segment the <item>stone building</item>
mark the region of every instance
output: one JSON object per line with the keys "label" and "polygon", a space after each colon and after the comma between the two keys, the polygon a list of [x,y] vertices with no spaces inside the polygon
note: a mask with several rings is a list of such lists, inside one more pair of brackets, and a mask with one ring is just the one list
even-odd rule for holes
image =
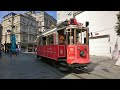
{"label": "stone building", "polygon": [[40,11],[38,12],[34,11],[30,11],[26,13],[36,18],[36,21],[38,21],[38,27],[39,29],[38,34],[40,34],[42,32],[46,31],[50,29],[54,29],[52,28],[56,27],[57,20],[55,19],[47,13],[44,11]]}
{"label": "stone building", "polygon": [[[10,33],[13,31],[16,36],[16,44],[19,44],[20,47],[30,51],[31,49],[31,52],[34,48],[34,47],[36,44],[35,39],[36,41],[37,36],[38,26],[37,26],[38,24],[35,18],[27,14],[18,14],[11,12],[13,13],[10,13],[3,17],[2,24],[3,28],[2,35],[2,44],[5,44],[5,42],[8,43],[10,43]],[[14,27],[14,28],[11,27],[12,23]]]}

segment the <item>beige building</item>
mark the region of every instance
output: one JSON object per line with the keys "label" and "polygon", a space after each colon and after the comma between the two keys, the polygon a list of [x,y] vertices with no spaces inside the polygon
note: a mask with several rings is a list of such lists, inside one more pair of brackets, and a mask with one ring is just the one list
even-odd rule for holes
{"label": "beige building", "polygon": [[44,11],[34,12],[36,11],[30,11],[26,13],[30,15],[31,15],[36,18],[36,21],[38,21],[38,27],[39,29],[38,34],[40,34],[42,32],[46,31],[55,27],[57,22],[58,21]]}
{"label": "beige building", "polygon": [[[36,25],[38,25],[36,19],[33,17],[29,15],[26,14],[22,15],[24,14],[9,13],[9,14],[3,17],[2,26],[3,26],[2,37],[2,44],[5,44],[5,42],[8,43],[10,43],[10,32],[8,32],[10,29],[11,33],[13,29],[14,34],[15,32],[16,38],[16,44],[19,44],[21,48],[24,48],[28,50],[33,49],[32,46],[33,48],[36,44],[35,39],[36,41],[37,35],[37,30],[38,26]],[[12,29],[11,24],[12,25],[13,23],[14,28]]]}

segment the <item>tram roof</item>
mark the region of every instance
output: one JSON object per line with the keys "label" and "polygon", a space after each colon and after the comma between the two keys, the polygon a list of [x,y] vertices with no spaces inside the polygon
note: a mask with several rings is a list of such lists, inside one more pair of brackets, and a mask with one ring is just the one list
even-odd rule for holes
{"label": "tram roof", "polygon": [[61,28],[55,28],[53,29],[42,33],[40,36],[46,36],[51,34],[56,31],[58,31],[64,29],[76,28],[77,29],[78,28],[83,30],[87,30],[87,28],[83,28],[79,27],[76,25],[68,25],[70,26],[66,26]]}
{"label": "tram roof", "polygon": [[54,28],[54,29],[44,32],[39,36],[45,36],[52,33],[56,31],[57,28]]}
{"label": "tram roof", "polygon": [[85,27],[81,27],[77,25],[70,25],[65,28],[67,29],[72,29],[70,28],[74,29],[78,29],[85,30],[85,31],[89,28]]}
{"label": "tram roof", "polygon": [[56,29],[56,31],[58,31],[64,29],[78,29],[85,30],[85,31],[89,28],[85,27],[81,27],[77,25],[71,25],[67,26],[64,26],[66,27]]}

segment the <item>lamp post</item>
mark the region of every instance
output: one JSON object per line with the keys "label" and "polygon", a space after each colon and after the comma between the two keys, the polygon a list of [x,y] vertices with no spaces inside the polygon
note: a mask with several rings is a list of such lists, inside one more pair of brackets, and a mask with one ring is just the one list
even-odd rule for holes
{"label": "lamp post", "polygon": [[4,47],[5,45],[4,49],[5,47],[5,54],[6,52],[6,47],[7,35],[7,31],[5,34],[5,42]]}
{"label": "lamp post", "polygon": [[27,53],[28,51],[29,46],[28,48],[29,45],[29,22],[27,25],[28,32],[26,33],[28,34],[27,37]]}

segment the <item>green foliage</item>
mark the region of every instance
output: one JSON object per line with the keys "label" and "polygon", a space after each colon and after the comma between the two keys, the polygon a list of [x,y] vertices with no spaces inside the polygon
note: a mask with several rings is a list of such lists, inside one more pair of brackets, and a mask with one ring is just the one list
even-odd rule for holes
{"label": "green foliage", "polygon": [[116,29],[117,35],[120,36],[120,14],[117,14],[118,23],[117,21],[116,25],[117,23]]}

